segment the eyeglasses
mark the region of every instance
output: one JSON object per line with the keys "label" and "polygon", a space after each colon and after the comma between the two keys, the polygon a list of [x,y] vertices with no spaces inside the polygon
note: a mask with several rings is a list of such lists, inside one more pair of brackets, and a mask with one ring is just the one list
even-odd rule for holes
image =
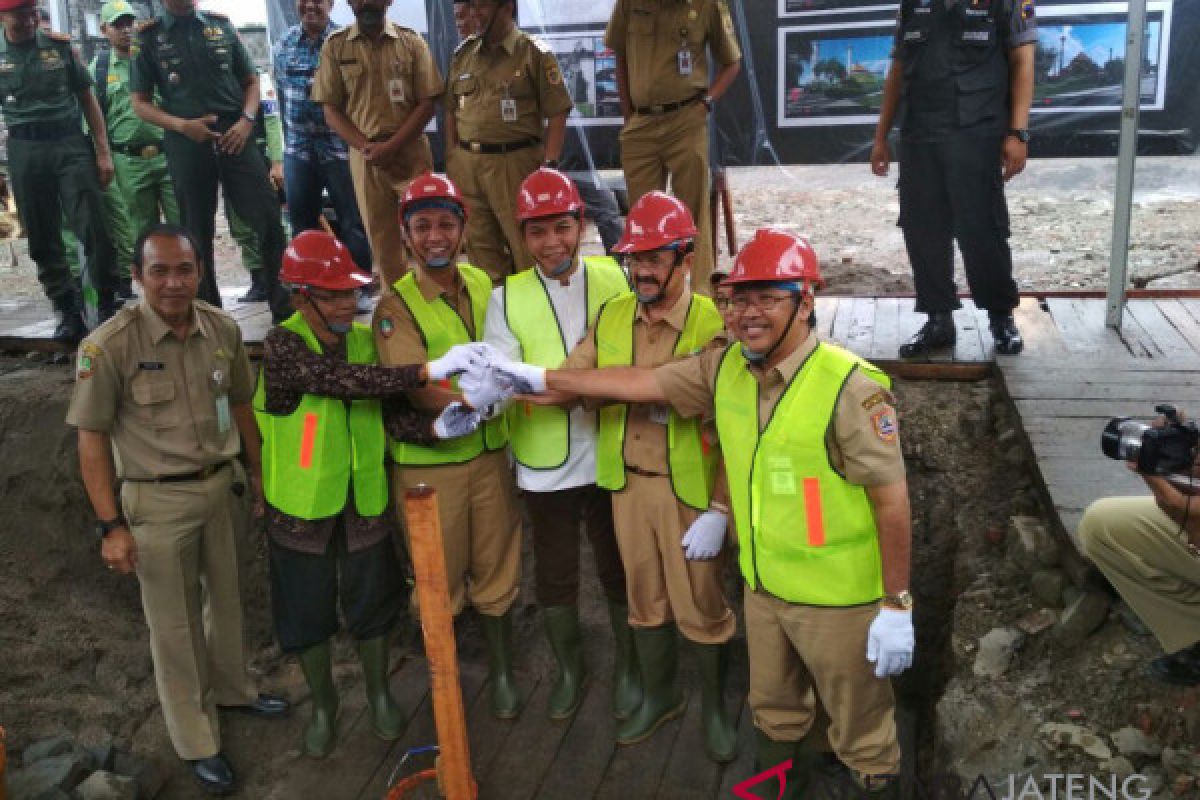
{"label": "eyeglasses", "polygon": [[735,311],[741,313],[752,307],[765,312],[771,312],[787,301],[791,300],[796,295],[790,294],[770,294],[748,293],[737,293],[729,302],[729,306]]}

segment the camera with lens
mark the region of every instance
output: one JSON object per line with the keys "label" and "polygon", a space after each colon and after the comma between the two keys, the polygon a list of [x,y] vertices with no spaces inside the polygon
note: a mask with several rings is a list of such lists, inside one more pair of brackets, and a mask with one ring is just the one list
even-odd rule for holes
{"label": "camera with lens", "polygon": [[1155,411],[1164,417],[1165,425],[1157,427],[1126,417],[1111,418],[1102,435],[1102,452],[1110,458],[1135,463],[1138,473],[1153,475],[1192,475],[1200,431],[1194,421],[1182,421],[1176,408],[1168,403],[1155,406]]}

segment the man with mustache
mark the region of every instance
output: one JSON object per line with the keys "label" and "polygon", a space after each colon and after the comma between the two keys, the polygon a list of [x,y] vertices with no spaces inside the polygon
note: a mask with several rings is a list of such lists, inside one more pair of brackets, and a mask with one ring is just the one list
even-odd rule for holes
{"label": "man with mustache", "polygon": [[355,193],[379,278],[387,287],[395,284],[408,270],[408,253],[396,219],[398,205],[413,178],[433,169],[432,153],[424,129],[434,113],[434,102],[442,90],[442,78],[422,36],[385,18],[392,0],[349,0],[357,22],[328,36],[322,49],[311,93],[312,102],[322,104],[328,126],[350,146],[349,163]]}

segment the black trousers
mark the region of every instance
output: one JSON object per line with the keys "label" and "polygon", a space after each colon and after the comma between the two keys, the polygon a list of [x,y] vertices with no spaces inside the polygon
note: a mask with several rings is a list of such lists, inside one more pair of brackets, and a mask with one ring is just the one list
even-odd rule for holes
{"label": "black trousers", "polygon": [[[224,188],[226,198],[237,214],[254,232],[260,243],[265,284],[273,317],[278,321],[291,313],[289,297],[279,287],[278,274],[285,245],[278,198],[270,182],[267,162],[252,138],[237,156],[222,154],[211,144],[199,144],[180,134],[168,132],[164,136],[164,148],[183,223],[200,244],[205,268],[199,291],[199,298],[219,307],[221,302],[216,279],[213,246],[218,184]],[[217,130],[224,131],[237,119],[223,119],[217,125]]]}
{"label": "black trousers", "polygon": [[282,650],[288,653],[303,651],[332,637],[339,629],[338,610],[339,599],[348,632],[361,642],[388,634],[396,623],[404,604],[404,585],[391,537],[355,553],[347,552],[344,527],[339,523],[323,555],[314,555],[285,548],[269,538],[269,555],[272,601],[276,631]]}
{"label": "black trousers", "polygon": [[952,134],[937,142],[899,142],[899,222],[913,269],[917,311],[927,313],[949,311],[960,308],[953,276],[953,245],[956,240],[963,258],[968,284],[976,306],[997,313],[1007,313],[1019,304],[1018,290],[1012,274],[1009,218],[1002,177],[1001,138],[994,136],[972,136]]}
{"label": "black trousers", "polygon": [[34,142],[10,137],[8,144],[10,181],[22,226],[26,232],[30,256],[36,263],[37,275],[47,297],[58,311],[75,309],[79,304],[79,287],[70,274],[61,238],[63,214],[84,248],[83,283],[108,296],[116,287],[118,273],[114,246],[107,228],[102,189],[98,178],[95,152],[89,139],[81,133],[55,140]]}
{"label": "black trousers", "polygon": [[584,526],[593,551],[598,576],[607,598],[612,602],[624,604],[626,600],[625,574],[615,536],[610,493],[593,485],[550,492],[525,492],[524,497],[532,524],[535,565],[536,597],[541,606],[577,605],[580,579],[580,525]]}

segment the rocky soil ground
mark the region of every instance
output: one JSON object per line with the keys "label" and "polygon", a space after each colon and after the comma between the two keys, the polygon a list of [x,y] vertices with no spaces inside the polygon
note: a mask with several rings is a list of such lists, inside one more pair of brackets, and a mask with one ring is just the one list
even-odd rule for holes
{"label": "rocky soil ground", "polygon": [[[997,786],[1011,774],[1139,772],[1157,788],[1156,798],[1195,796],[1196,694],[1167,689],[1142,679],[1139,666],[1158,651],[1122,606],[1094,585],[1076,586],[1063,568],[1065,559],[1045,520],[1011,413],[990,383],[960,384],[901,382],[897,388],[914,513],[914,586],[917,597],[918,657],[916,667],[896,682],[899,701],[916,714],[921,774],[929,781],[953,772],[970,781],[983,774]],[[0,664],[0,724],[8,729],[11,779],[57,769],[69,785],[98,765],[134,773],[143,791],[113,797],[195,798],[201,795],[171,751],[157,702],[136,583],[105,572],[99,562],[75,462],[74,439],[62,423],[71,382],[71,371],[25,358],[0,361],[0,471],[5,521],[0,537]],[[283,726],[239,718],[225,722],[226,747],[245,781],[244,797],[270,797],[272,784],[295,762],[299,718]],[[302,700],[305,693],[297,667],[281,657],[271,638],[263,545],[257,534],[249,535],[246,602],[253,669],[263,686]],[[528,585],[519,601],[517,642],[523,672],[546,673],[551,665]],[[584,620],[595,641],[607,641],[602,603],[593,578],[585,582]],[[350,644],[339,641],[337,669],[343,692],[361,691]],[[483,652],[472,624],[461,631],[462,659],[483,666]],[[397,657],[417,650],[410,629],[399,638]],[[65,793],[46,797],[94,797]]]}

